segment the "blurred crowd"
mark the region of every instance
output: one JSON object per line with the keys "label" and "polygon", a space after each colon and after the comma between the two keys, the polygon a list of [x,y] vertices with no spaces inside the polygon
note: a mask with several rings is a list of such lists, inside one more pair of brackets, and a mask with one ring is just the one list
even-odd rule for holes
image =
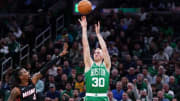
{"label": "blurred crowd", "polygon": [[[91,56],[96,48],[99,47],[94,28],[94,25],[99,19],[101,23],[101,33],[106,42],[111,59],[112,67],[110,73],[110,83],[109,90],[107,94],[110,101],[176,101],[180,100],[180,63],[178,63],[180,59],[180,40],[178,39],[180,30],[177,28],[177,24],[172,22],[179,22],[174,20],[173,21],[174,16],[164,16],[150,13],[143,10],[137,14],[125,14],[122,12],[106,14],[95,12],[87,17],[88,23],[88,33],[87,31],[91,52]],[[84,75],[83,50],[81,40],[81,27],[77,19],[76,19],[73,24],[59,32],[55,40],[51,41],[46,45],[42,46],[40,50],[32,54],[29,62],[24,66],[30,73],[32,75],[37,72],[49,61],[50,61],[62,51],[63,44],[67,42],[69,46],[69,53],[58,61],[52,66],[50,68],[46,74],[36,85],[37,92],[39,101],[82,101],[86,91],[85,86]],[[14,21],[7,23],[9,29],[12,29],[5,38],[1,38],[0,49],[1,54],[5,55],[9,53],[18,51],[21,42],[27,41],[27,37],[22,41],[20,41],[19,37],[23,37],[25,28],[30,29],[32,31],[39,27],[32,25],[32,20],[26,20],[26,24],[22,24],[23,28]],[[12,70],[9,70],[4,77],[0,84],[2,89],[0,89],[2,101],[7,101],[11,88],[11,78]],[[13,56],[10,53],[9,56]],[[45,24],[40,24],[41,25],[47,25]]]}

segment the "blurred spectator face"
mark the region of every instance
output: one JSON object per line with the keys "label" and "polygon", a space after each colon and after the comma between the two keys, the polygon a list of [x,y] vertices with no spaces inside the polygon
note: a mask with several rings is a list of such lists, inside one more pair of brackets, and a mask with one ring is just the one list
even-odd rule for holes
{"label": "blurred spectator face", "polygon": [[156,82],[157,83],[161,83],[162,77],[158,76],[157,75]]}
{"label": "blurred spectator face", "polygon": [[141,96],[145,97],[147,95],[146,90],[141,90],[140,92]]}
{"label": "blurred spectator face", "polygon": [[132,90],[133,88],[133,84],[132,83],[128,83],[127,88]]}
{"label": "blurred spectator face", "polygon": [[66,81],[67,81],[67,76],[68,75],[64,74],[61,76],[61,80]]}
{"label": "blurred spectator face", "polygon": [[170,84],[174,84],[175,83],[175,79],[174,76],[170,76],[169,81]]}
{"label": "blurred spectator face", "polygon": [[49,49],[52,49],[54,47],[53,42],[50,42],[48,46]]}
{"label": "blurred spectator face", "polygon": [[108,94],[107,95],[109,99],[112,99],[113,98],[113,94],[112,91],[108,91]]}
{"label": "blurred spectator face", "polygon": [[159,100],[156,96],[155,98],[154,96],[153,101],[159,101]]}
{"label": "blurred spectator face", "polygon": [[131,61],[131,56],[130,55],[126,55],[126,61],[129,62]]}
{"label": "blurred spectator face", "polygon": [[123,38],[125,37],[125,35],[124,31],[121,31],[120,33],[120,37]]}
{"label": "blurred spectator face", "polygon": [[31,67],[32,69],[31,64],[28,63],[26,66],[27,69],[31,69]]}
{"label": "blurred spectator face", "polygon": [[68,69],[69,66],[69,62],[68,61],[64,61],[64,67],[66,68],[67,67]]}
{"label": "blurred spectator face", "polygon": [[34,61],[38,61],[38,57],[37,54],[34,54],[32,57],[33,62]]}
{"label": "blurred spectator face", "polygon": [[143,64],[142,60],[137,60],[136,64],[139,66],[142,66]]}
{"label": "blurred spectator face", "polygon": [[127,84],[128,83],[128,79],[125,77],[123,77],[121,81],[123,85],[124,84]]}
{"label": "blurred spectator face", "polygon": [[76,97],[78,97],[79,93],[79,92],[76,88],[73,92],[73,96]]}
{"label": "blurred spectator face", "polygon": [[176,75],[180,75],[180,69],[179,65],[175,65],[175,73]]}
{"label": "blurred spectator face", "polygon": [[172,101],[179,101],[175,98],[173,98]]}
{"label": "blurred spectator face", "polygon": [[126,101],[128,98],[128,97],[127,93],[124,92],[122,96],[122,99]]}
{"label": "blurred spectator face", "polygon": [[83,79],[83,75],[81,74],[79,74],[77,78],[78,81],[82,81]]}
{"label": "blurred spectator face", "polygon": [[158,91],[157,95],[159,99],[161,99],[165,96],[162,96],[165,94],[161,91]]}
{"label": "blurred spectator face", "polygon": [[130,67],[129,72],[130,75],[134,75],[135,74],[135,70],[134,67]]}
{"label": "blurred spectator face", "polygon": [[143,80],[143,75],[142,74],[138,74],[137,78],[137,82],[141,83]]}
{"label": "blurred spectator face", "polygon": [[72,84],[68,83],[66,85],[66,90],[70,91],[71,89],[71,85]]}
{"label": "blurred spectator face", "polygon": [[53,84],[52,86],[50,83],[50,92],[52,92],[52,93],[56,91],[55,85]]}
{"label": "blurred spectator face", "polygon": [[60,52],[61,51],[57,48],[56,49],[55,47],[54,52],[57,56]]}
{"label": "blurred spectator face", "polygon": [[69,98],[69,101],[75,101],[74,98]]}
{"label": "blurred spectator face", "polygon": [[36,68],[40,69],[42,65],[40,62],[36,62],[35,65]]}
{"label": "blurred spectator face", "polygon": [[49,61],[51,60],[51,55],[49,53],[46,57],[46,60]]}
{"label": "blurred spectator face", "polygon": [[76,74],[76,69],[72,68],[74,69],[71,69],[71,73],[74,74]]}
{"label": "blurred spectator face", "polygon": [[101,49],[99,48],[97,48],[94,53],[94,61],[97,62],[101,61],[103,58],[103,54]]}
{"label": "blurred spectator face", "polygon": [[123,68],[123,64],[121,62],[119,65],[119,69],[122,70]]}
{"label": "blurred spectator face", "polygon": [[118,74],[118,70],[114,68],[112,71],[112,77],[116,77]]}
{"label": "blurred spectator face", "polygon": [[62,72],[62,67],[58,67],[57,69],[57,73],[61,75],[63,71]]}
{"label": "blurred spectator face", "polygon": [[45,54],[46,52],[46,47],[44,46],[42,46],[40,52],[41,54]]}
{"label": "blurred spectator face", "polygon": [[54,82],[55,80],[54,81],[54,76],[53,75],[49,75],[48,80],[49,78],[49,82]]}
{"label": "blurred spectator face", "polygon": [[83,61],[80,61],[79,63],[79,67],[84,67],[84,65]]}
{"label": "blurred spectator face", "polygon": [[143,69],[142,72],[145,77],[148,73],[148,70],[147,69]]}
{"label": "blurred spectator face", "polygon": [[135,50],[139,50],[140,49],[140,45],[139,44],[135,44],[134,47]]}
{"label": "blurred spectator face", "polygon": [[158,72],[160,75],[164,74],[164,67],[162,66],[160,66],[158,70]]}
{"label": "blurred spectator face", "polygon": [[74,41],[76,42],[74,42],[72,47],[75,49],[78,48],[78,42]]}
{"label": "blurred spectator face", "polygon": [[169,85],[168,84],[164,84],[163,87],[163,88],[165,91],[166,92],[170,91],[169,90]]}
{"label": "blurred spectator face", "polygon": [[11,41],[15,41],[16,40],[16,36],[11,33],[10,32],[9,37]]}
{"label": "blurred spectator face", "polygon": [[117,92],[118,91],[120,91],[122,87],[122,86],[121,82],[117,82],[116,85]]}

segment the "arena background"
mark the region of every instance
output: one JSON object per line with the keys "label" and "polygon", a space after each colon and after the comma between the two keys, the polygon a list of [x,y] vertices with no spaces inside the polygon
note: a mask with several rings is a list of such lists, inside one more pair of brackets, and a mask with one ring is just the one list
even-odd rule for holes
{"label": "arena background", "polygon": [[[180,60],[180,2],[176,0],[100,0],[90,0],[93,5],[93,11],[87,16],[88,22],[88,35],[90,47],[93,53],[94,48],[98,46],[97,40],[95,36],[93,25],[99,20],[101,21],[101,33],[105,39],[111,56],[112,66],[110,80],[110,86],[108,95],[111,101],[121,101],[123,95],[117,95],[110,91],[117,90],[116,85],[117,81],[121,81],[122,84],[120,88],[121,92],[127,92],[129,101],[140,101],[144,101],[135,94],[142,96],[144,90],[147,97],[152,97],[152,101],[156,101],[157,98],[162,98],[162,101],[180,101],[180,65],[175,66]],[[59,101],[69,101],[69,97],[77,101],[81,101],[85,94],[84,83],[84,69],[81,38],[81,27],[78,21],[81,15],[78,13],[77,6],[78,0],[0,0],[0,67],[1,78],[0,85],[0,93],[2,101],[6,101],[11,91],[11,83],[12,71],[15,69],[24,67],[32,74],[39,71],[40,68],[58,54],[62,50],[63,42],[68,42],[69,46],[69,54],[52,66],[45,76],[38,82],[37,87],[39,101],[53,101],[54,97]],[[131,89],[127,85],[131,86],[142,92],[142,93],[136,92]],[[70,82],[70,90],[66,87]],[[70,96],[63,96],[65,92]],[[143,80],[148,79],[148,83]],[[50,90],[50,86],[55,88]],[[133,82],[135,78],[137,82]]]}

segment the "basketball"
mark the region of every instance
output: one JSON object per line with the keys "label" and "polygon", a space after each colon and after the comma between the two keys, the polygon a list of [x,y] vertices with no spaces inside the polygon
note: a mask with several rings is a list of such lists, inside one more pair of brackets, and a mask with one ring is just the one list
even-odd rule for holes
{"label": "basketball", "polygon": [[92,5],[90,1],[86,0],[81,0],[78,4],[78,9],[80,14],[85,15],[89,14],[92,10]]}

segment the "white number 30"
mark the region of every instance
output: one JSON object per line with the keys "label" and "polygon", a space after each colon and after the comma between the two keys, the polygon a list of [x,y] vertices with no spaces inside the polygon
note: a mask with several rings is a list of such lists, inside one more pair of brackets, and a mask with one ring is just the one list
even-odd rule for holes
{"label": "white number 30", "polygon": [[93,84],[92,82],[92,87],[104,87],[104,78],[99,78],[96,77],[92,78]]}

